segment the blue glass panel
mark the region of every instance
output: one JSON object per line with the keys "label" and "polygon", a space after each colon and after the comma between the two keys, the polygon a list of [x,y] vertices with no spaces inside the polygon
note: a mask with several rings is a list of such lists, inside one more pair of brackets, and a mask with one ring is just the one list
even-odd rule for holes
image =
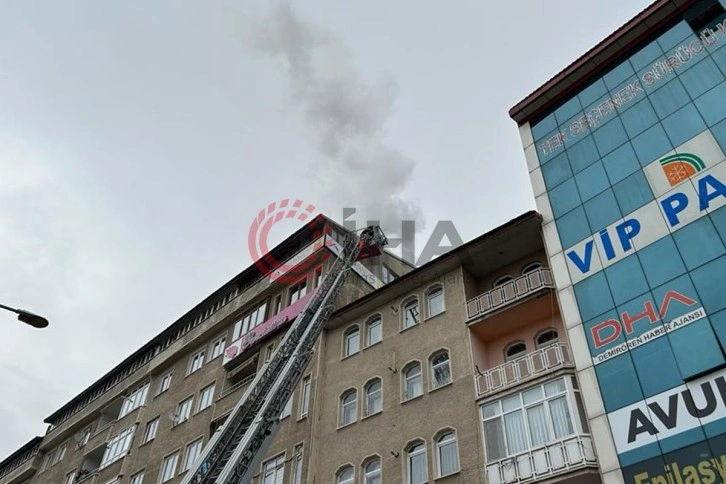
{"label": "blue glass panel", "polygon": [[556,223],[563,249],[568,248],[592,234],[583,208],[580,206],[556,220]]}
{"label": "blue glass panel", "polygon": [[602,159],[602,161],[610,182],[614,184],[622,180],[636,171],[640,170],[640,165],[637,157],[630,143],[626,143]]}
{"label": "blue glass panel", "polygon": [[564,149],[564,145],[561,141],[560,132],[556,129],[546,134],[542,139],[541,139],[535,143],[537,154],[541,164],[545,163],[555,155],[562,152]]}
{"label": "blue glass panel", "polygon": [[637,251],[644,272],[650,286],[656,287],[683,274],[686,270],[680,255],[671,236],[667,236]]}
{"label": "blue glass panel", "polygon": [[614,308],[592,319],[583,322],[583,327],[590,352],[595,358],[604,352],[625,342],[625,338],[619,320],[620,316]]}
{"label": "blue glass panel", "polygon": [[633,75],[626,79],[622,83],[611,90],[611,94],[613,103],[616,107],[616,110],[621,114],[633,106],[639,101],[646,99],[645,94],[640,85],[638,78]]}
{"label": "blue glass panel", "polygon": [[599,79],[581,92],[578,96],[583,107],[588,106],[599,98],[607,94],[607,89],[603,80]]}
{"label": "blue glass panel", "polygon": [[724,82],[707,92],[694,101],[699,111],[708,125],[711,126],[726,118],[726,102],[723,101],[726,99],[726,82]]}
{"label": "blue glass panel", "polygon": [[[723,74],[726,75],[726,49],[720,47],[720,49],[711,53],[712,58],[720,69]],[[722,46],[726,44],[723,40],[718,43]]]}
{"label": "blue glass panel", "polygon": [[568,120],[577,114],[577,113],[582,111],[582,107],[577,97],[574,97],[568,101],[564,104],[555,110],[554,114],[558,124],[562,125]]}
{"label": "blue glass panel", "polygon": [[[661,337],[631,350],[632,359],[645,397],[649,397],[674,387],[682,383],[679,368],[674,357],[673,350],[667,338]],[[658,322],[659,327],[663,324]],[[653,324],[652,328],[657,327]]]}
{"label": "blue glass panel", "polygon": [[659,45],[655,42],[652,42],[630,57],[631,63],[636,70],[640,70],[651,65],[656,59],[663,56],[663,52]]}
{"label": "blue glass panel", "polygon": [[648,96],[658,116],[662,119],[674,112],[686,104],[690,100],[686,91],[679,79],[673,79]]}
{"label": "blue glass panel", "polygon": [[568,148],[579,142],[583,136],[589,134],[590,130],[589,122],[586,118],[582,111],[577,113],[561,126],[561,130],[567,135],[564,141],[565,148]]}
{"label": "blue glass panel", "polygon": [[619,305],[639,296],[648,291],[649,288],[638,258],[633,254],[605,269],[606,278],[608,282],[614,302]]}
{"label": "blue glass panel", "polygon": [[662,125],[673,145],[678,146],[691,138],[706,129],[706,124],[696,108],[691,102],[663,120]]}
{"label": "blue glass panel", "polygon": [[574,285],[574,290],[580,311],[582,320],[585,321],[592,319],[608,310],[613,308],[614,304],[611,295],[605,276],[603,272],[600,272]]}
{"label": "blue glass panel", "polygon": [[657,41],[664,52],[666,52],[679,45],[685,39],[693,35],[693,31],[686,21],[682,21],[659,37]]}
{"label": "blue glass panel", "polygon": [[726,244],[726,206],[718,209],[714,212],[708,215],[710,218],[716,230],[719,234],[723,243]]}
{"label": "blue glass panel", "polygon": [[709,58],[703,58],[701,61],[686,71],[680,74],[681,82],[693,100],[710,89],[720,82],[724,80],[724,76],[713,61]]}
{"label": "blue glass panel", "polygon": [[726,253],[726,249],[709,217],[703,217],[674,232],[673,237],[688,270],[691,270]]}
{"label": "blue glass panel", "polygon": [[542,172],[545,183],[548,190],[551,189],[572,176],[569,160],[566,153],[561,153],[547,162],[542,167]]}
{"label": "blue glass panel", "polygon": [[600,157],[591,134],[589,135],[567,149],[568,156],[570,161],[573,173],[577,173],[589,166]]}
{"label": "blue glass panel", "polygon": [[726,153],[726,119],[711,128],[711,131],[714,136],[719,144],[723,152]]}
{"label": "blue glass panel", "polygon": [[[659,438],[659,444],[663,453],[667,453],[677,451],[693,444],[701,442],[705,442],[705,435],[701,426],[664,438]],[[689,484],[694,481],[687,477],[683,483],[689,482]],[[713,472],[718,473],[716,466],[713,466]],[[672,463],[673,461],[666,458],[667,462]],[[681,484],[676,481],[672,484]],[[701,455],[699,453],[695,455]]]}
{"label": "blue glass panel", "polygon": [[627,79],[634,76],[635,72],[632,67],[629,61],[626,60],[603,77],[603,79],[606,85],[611,91],[620,84]]}
{"label": "blue glass panel", "polygon": [[539,140],[549,133],[557,128],[557,123],[553,113],[552,113],[539,122],[535,124],[531,128],[534,140],[537,141]]}
{"label": "blue glass panel", "polygon": [[675,353],[677,363],[681,371],[681,376],[685,379],[705,372],[725,362],[722,352],[708,319],[704,319],[691,323],[668,334],[672,347],[678,349]]}
{"label": "blue glass panel", "polygon": [[622,217],[621,213],[618,206],[612,189],[609,189],[583,204],[591,229],[595,232],[601,230]]}
{"label": "blue glass panel", "polygon": [[600,387],[606,412],[611,412],[617,409],[639,401],[644,398],[631,357],[629,352],[595,366],[597,377]]}
{"label": "blue glass panel", "polygon": [[691,277],[704,307],[709,314],[720,310],[726,308],[726,297],[724,297],[723,280],[723,275],[726,274],[726,255],[709,263],[691,272]]}
{"label": "blue glass panel", "polygon": [[628,135],[633,137],[639,134],[657,122],[658,118],[650,103],[650,101],[646,98],[630,108],[621,115],[621,119]]}
{"label": "blue glass panel", "polygon": [[708,318],[715,333],[720,343],[724,347],[726,347],[726,311],[720,311],[714,314],[709,314]]}
{"label": "blue glass panel", "polygon": [[622,214],[627,214],[631,213],[644,205],[654,199],[650,186],[643,172],[639,170],[629,177],[613,186],[613,191],[619,206]]}
{"label": "blue glass panel", "polygon": [[664,322],[669,322],[700,307],[697,292],[688,274],[684,274],[652,290],[653,295],[656,308]]}
{"label": "blue glass panel", "polygon": [[575,176],[575,180],[580,194],[580,197],[583,202],[588,200],[607,189],[611,185],[603,167],[602,162],[598,161]]}
{"label": "blue glass panel", "polygon": [[672,150],[673,148],[668,137],[660,124],[656,124],[632,140],[633,147],[640,162],[641,166],[645,166],[653,161],[661,155]]}
{"label": "blue glass panel", "polygon": [[581,203],[575,183],[573,178],[570,179],[561,184],[549,191],[550,201],[551,207],[555,218],[558,218],[576,207]]}
{"label": "blue glass panel", "polygon": [[598,128],[593,134],[597,148],[603,157],[627,141],[627,135],[623,126],[619,118],[615,118]]}
{"label": "blue glass panel", "polygon": [[660,57],[655,61],[654,65],[646,67],[637,72],[643,89],[646,94],[651,94],[659,89],[671,80],[676,79],[676,73],[673,71],[664,71],[661,66],[664,59],[664,57]]}

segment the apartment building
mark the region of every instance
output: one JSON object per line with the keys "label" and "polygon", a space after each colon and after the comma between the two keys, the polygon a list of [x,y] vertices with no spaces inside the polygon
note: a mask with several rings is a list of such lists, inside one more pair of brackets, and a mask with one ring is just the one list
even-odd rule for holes
{"label": "apartment building", "polygon": [[[598,464],[542,240],[540,215],[531,211],[416,269],[387,253],[360,261],[352,270],[299,385],[280,417],[281,426],[253,481],[263,484],[293,483],[506,483],[545,482],[600,483]],[[254,267],[248,268],[87,389],[46,419],[50,426],[45,436],[35,438],[0,463],[0,484],[39,483],[162,484],[179,482],[218,426],[222,424],[290,324],[324,277],[330,260],[310,263],[313,258],[334,250],[345,230],[321,215],[314,224],[321,237],[301,229],[271,251],[277,261],[291,260],[310,269],[297,281],[262,274]]]}

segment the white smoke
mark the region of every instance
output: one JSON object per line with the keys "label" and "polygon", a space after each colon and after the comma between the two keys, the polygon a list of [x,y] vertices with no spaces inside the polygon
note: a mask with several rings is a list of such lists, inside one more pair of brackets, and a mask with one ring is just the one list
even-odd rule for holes
{"label": "white smoke", "polygon": [[287,68],[296,105],[302,109],[321,156],[320,164],[316,168],[316,183],[322,192],[339,212],[327,214],[338,219],[345,206],[358,210],[354,217],[360,227],[366,220],[379,220],[384,230],[391,234],[399,234],[402,220],[415,220],[417,232],[425,227],[420,206],[403,198],[403,192],[412,178],[415,162],[385,141],[385,123],[392,113],[396,92],[395,83],[389,76],[371,86],[362,81],[351,62],[351,56],[341,41],[331,34],[306,24],[297,17],[289,5],[280,5],[271,14],[269,19],[258,26],[255,33],[255,43],[257,48],[282,60]]}

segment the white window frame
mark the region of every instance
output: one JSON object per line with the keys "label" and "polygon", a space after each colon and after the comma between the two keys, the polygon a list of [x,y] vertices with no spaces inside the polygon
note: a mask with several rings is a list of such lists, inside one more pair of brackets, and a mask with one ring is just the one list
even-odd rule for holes
{"label": "white window frame", "polygon": [[128,484],[143,484],[144,476],[144,471],[142,470],[132,475],[130,479],[130,483]]}
{"label": "white window frame", "polygon": [[77,468],[72,471],[67,473],[65,477],[64,484],[74,484],[76,475]]}
{"label": "white window frame", "polygon": [[[284,482],[285,454],[283,453],[263,463],[260,479],[261,479],[261,484],[276,484]],[[271,477],[270,481],[267,477]]]}
{"label": "white window frame", "polygon": [[281,420],[290,416],[291,416],[293,403],[294,393],[293,393],[288,400],[282,410],[279,418]]}
{"label": "white window frame", "polygon": [[[188,444],[185,449],[184,460],[181,472],[185,472],[189,470],[201,454],[203,447],[203,438],[200,438]],[[189,452],[194,451],[194,454]]]}
{"label": "white window frame", "polygon": [[[447,429],[439,433],[435,441],[437,468],[437,476],[440,478],[455,474],[460,472],[460,463],[458,443],[457,434],[455,430],[451,429]],[[442,449],[449,445],[453,445],[455,458],[456,458],[456,469],[453,470],[445,474],[442,471]],[[451,437],[447,439],[444,442],[445,437]]]}
{"label": "white window frame", "polygon": [[142,445],[155,439],[158,430],[159,420],[159,416],[148,422],[145,427],[144,434],[142,440]]}
{"label": "white window frame", "polygon": [[[357,421],[357,389],[348,389],[339,397],[339,413],[338,428],[353,424]],[[346,412],[351,406],[353,409],[352,416],[350,421],[346,421],[345,416],[346,416]],[[349,396],[352,396],[352,401],[347,401]]]}
{"label": "white window frame", "polygon": [[[402,330],[409,329],[416,326],[420,324],[421,318],[420,309],[420,305],[419,301],[417,297],[409,298],[401,305],[402,319]],[[414,321],[409,325],[409,311],[411,311],[411,321]],[[415,315],[413,310],[415,306]]]}
{"label": "white window frame", "polygon": [[305,278],[294,284],[289,287],[289,295],[288,300],[290,305],[301,299],[307,295],[307,278]]}
{"label": "white window frame", "polygon": [[382,281],[385,285],[391,282],[397,278],[397,276],[394,271],[393,271],[388,267],[386,265],[382,265]]}
{"label": "white window frame", "polygon": [[[383,323],[381,315],[375,315],[367,320],[365,325],[366,331],[366,347],[369,347],[373,345],[381,342],[383,337]],[[371,334],[371,329],[374,327],[378,327],[379,339],[375,341],[372,341]]]}
{"label": "white window frame", "polygon": [[[535,348],[539,349],[555,344],[559,342],[559,333],[556,329],[552,328],[547,328],[549,329],[544,330],[537,334],[535,338]],[[540,341],[543,336],[547,335],[554,333],[555,337],[544,342]]]}
{"label": "white window frame", "polygon": [[[336,473],[336,484],[354,484],[355,480],[355,468],[351,465],[345,465],[338,469]],[[343,480],[343,475],[348,472],[351,473],[349,477]]]}
{"label": "white window frame", "polygon": [[105,451],[98,469],[100,470],[121,459],[128,453],[131,447],[136,427],[136,425],[132,425],[115,436],[108,441]]}
{"label": "white window frame", "polygon": [[538,261],[534,261],[527,264],[523,267],[521,271],[521,275],[524,275],[530,272],[533,272],[542,268],[543,264]]}
{"label": "white window frame", "polygon": [[210,345],[209,356],[210,354],[209,362],[224,354],[226,339],[226,335],[222,335],[212,342]]}
{"label": "white window frame", "polygon": [[304,443],[300,443],[295,445],[293,450],[292,473],[291,484],[301,484],[302,480],[303,470],[303,465]]}
{"label": "white window frame", "polygon": [[313,277],[313,288],[315,288],[319,287],[319,286],[322,281],[322,276],[323,268],[324,267],[320,266],[314,270]]}
{"label": "white window frame", "polygon": [[[508,362],[513,361],[520,358],[524,356],[528,353],[528,349],[525,341],[514,341],[507,345],[504,351],[505,361]],[[524,350],[510,355],[510,350],[516,346],[521,346],[519,345],[524,345]]]}
{"label": "white window frame", "polygon": [[[406,365],[403,370],[402,375],[404,382],[403,388],[404,392],[404,396],[403,401],[407,401],[418,397],[423,395],[423,368],[419,361],[415,361],[417,362],[412,362]],[[418,385],[420,389],[420,392],[416,394],[411,394],[409,391],[409,383],[416,379],[416,375],[409,377],[408,372],[417,367],[419,371],[417,377],[419,382]]]}
{"label": "white window frame", "polygon": [[177,407],[176,415],[176,419],[174,423],[174,426],[178,425],[186,421],[190,418],[193,406],[193,402],[194,398],[192,396],[180,402]]}
{"label": "white window frame", "polygon": [[138,408],[144,405],[146,402],[150,385],[150,382],[147,382],[134,390],[130,395],[123,397],[122,405],[119,414],[118,419],[122,418]]}
{"label": "white window frame", "polygon": [[[406,451],[406,472],[407,470],[406,481],[407,484],[424,484],[428,482],[428,467],[426,447],[426,443],[423,441],[418,441],[408,444]],[[416,482],[413,480],[412,471],[412,464],[413,458],[423,454],[423,460],[424,480]],[[412,452],[413,449],[417,447],[421,445],[421,449]]]}
{"label": "white window frame", "polygon": [[[364,407],[364,414],[366,417],[377,414],[382,412],[383,406],[382,379],[376,377],[370,380],[365,384],[364,389],[365,398]],[[371,396],[377,394],[378,408],[377,410],[371,410]],[[378,385],[378,390],[373,392],[370,391],[370,388],[376,384]]]}
{"label": "white window frame", "polygon": [[233,327],[233,334],[232,341],[235,341],[265,321],[267,302],[266,300],[262,302],[246,311],[235,323]]}
{"label": "white window frame", "polygon": [[[361,334],[360,329],[358,325],[352,325],[344,330],[343,343],[343,359],[358,353],[360,350],[360,346]],[[355,348],[353,345],[353,341],[355,341]]]}
{"label": "white window frame", "polygon": [[173,376],[173,370],[168,372],[162,376],[159,385],[159,389],[157,393],[157,395],[158,395],[166,391],[170,388],[172,382]]}
{"label": "white window frame", "polygon": [[205,362],[206,349],[202,348],[204,349],[199,350],[190,356],[189,364],[188,365],[187,376],[192,374],[202,368]]}
{"label": "white window frame", "polygon": [[[427,316],[427,318],[431,318],[440,314],[444,313],[446,308],[445,303],[445,297],[444,290],[443,286],[438,284],[429,288],[425,293]],[[433,313],[431,303],[432,301],[432,295],[435,293],[439,293],[439,297],[441,298],[440,311]]]}
{"label": "white window frame", "polygon": [[[382,473],[381,460],[379,456],[373,456],[365,460],[362,467],[363,477],[364,484],[374,484],[374,482],[382,483]],[[377,463],[377,469],[369,470],[368,468],[373,463]]]}
{"label": "white window frame", "polygon": [[67,443],[63,443],[58,447],[54,453],[54,457],[53,461],[50,466],[52,466],[62,461],[65,455],[67,448]]}
{"label": "white window frame", "polygon": [[[161,467],[160,472],[160,483],[162,484],[171,480],[176,476],[177,472],[180,451],[178,450],[168,455],[163,458]],[[170,466],[166,465],[171,462]],[[166,472],[170,470],[170,474]]]}
{"label": "white window frame", "polygon": [[300,408],[299,412],[300,414],[299,418],[303,418],[307,416],[309,411],[310,396],[311,386],[311,378],[309,374],[308,376],[304,377],[301,384],[300,399]]}
{"label": "white window frame", "polygon": [[[430,374],[430,381],[431,389],[435,389],[440,388],[452,383],[453,379],[450,353],[446,350],[441,350],[436,352],[429,358]],[[436,373],[437,368],[446,366],[448,370],[448,379],[444,382],[439,382],[437,379]],[[434,363],[434,360],[442,355],[446,355],[446,361],[444,362]]]}
{"label": "white window frame", "polygon": [[216,383],[213,383],[203,388],[200,392],[199,397],[197,404],[197,413],[202,411],[209,407],[213,404],[216,385]]}

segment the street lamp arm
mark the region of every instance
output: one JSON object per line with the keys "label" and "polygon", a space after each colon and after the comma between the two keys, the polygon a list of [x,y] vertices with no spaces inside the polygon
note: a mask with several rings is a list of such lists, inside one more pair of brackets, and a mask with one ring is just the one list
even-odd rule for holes
{"label": "street lamp arm", "polygon": [[4,309],[17,314],[20,321],[37,328],[43,328],[48,327],[49,323],[47,319],[41,316],[26,310],[13,308],[2,304],[0,304],[0,309]]}

